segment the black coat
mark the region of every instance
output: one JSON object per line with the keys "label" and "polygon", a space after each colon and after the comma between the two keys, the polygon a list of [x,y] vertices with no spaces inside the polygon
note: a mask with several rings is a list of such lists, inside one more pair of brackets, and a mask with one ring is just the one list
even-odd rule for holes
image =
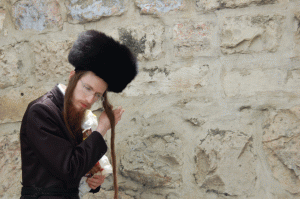
{"label": "black coat", "polygon": [[[86,173],[90,171],[97,162],[107,151],[107,146],[102,136],[99,132],[95,131],[84,141],[80,144],[76,146],[74,140],[69,133],[65,125],[62,113],[64,101],[64,96],[56,85],[52,90],[29,104],[22,121],[20,135],[22,166],[22,183],[24,187],[28,187],[59,188],[78,188],[80,180]],[[64,197],[51,197],[50,198],[65,198]],[[45,196],[39,198],[49,198]]]}

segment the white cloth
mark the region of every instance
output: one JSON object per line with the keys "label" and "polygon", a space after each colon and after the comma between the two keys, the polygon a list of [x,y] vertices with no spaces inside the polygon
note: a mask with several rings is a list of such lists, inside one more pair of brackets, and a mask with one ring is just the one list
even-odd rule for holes
{"label": "white cloth", "polygon": [[64,96],[65,94],[65,88],[64,90],[61,84],[59,84],[57,85],[60,90],[63,94]]}
{"label": "white cloth", "polygon": [[82,123],[82,126],[81,126],[83,130],[83,132],[87,130],[92,129],[92,131],[95,131],[97,129],[98,123],[96,115],[93,114],[91,110],[86,110],[85,112],[84,119]]}

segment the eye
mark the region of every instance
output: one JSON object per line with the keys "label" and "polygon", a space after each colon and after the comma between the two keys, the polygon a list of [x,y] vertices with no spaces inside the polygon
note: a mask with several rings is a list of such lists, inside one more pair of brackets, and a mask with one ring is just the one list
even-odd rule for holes
{"label": "eye", "polygon": [[84,87],[89,91],[93,90],[89,87],[87,86],[86,86]]}

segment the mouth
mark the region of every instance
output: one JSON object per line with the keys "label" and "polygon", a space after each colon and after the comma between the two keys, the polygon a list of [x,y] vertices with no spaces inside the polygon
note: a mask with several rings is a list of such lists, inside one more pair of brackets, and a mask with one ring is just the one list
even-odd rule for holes
{"label": "mouth", "polygon": [[81,104],[81,105],[83,108],[87,108],[87,105],[82,103]]}

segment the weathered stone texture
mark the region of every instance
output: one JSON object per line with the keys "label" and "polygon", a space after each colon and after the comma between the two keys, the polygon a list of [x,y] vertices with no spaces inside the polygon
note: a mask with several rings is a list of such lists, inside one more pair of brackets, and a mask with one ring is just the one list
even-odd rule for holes
{"label": "weathered stone texture", "polygon": [[248,196],[252,194],[255,186],[256,176],[255,166],[256,164],[256,157],[252,151],[253,145],[253,138],[241,132],[235,132],[216,129],[211,129],[205,139],[202,140],[196,151],[196,158],[195,156],[196,166],[195,179],[197,184],[208,192],[213,192],[228,196]]}
{"label": "weathered stone texture", "polygon": [[122,44],[124,44],[129,47],[136,56],[137,56],[138,60],[142,61],[146,60],[148,61],[152,60],[156,60],[162,57],[164,54],[162,50],[162,46],[164,38],[164,28],[162,25],[156,24],[157,25],[137,26],[136,27],[120,28],[118,29],[118,33],[119,39]]}
{"label": "weathered stone texture", "polygon": [[2,89],[13,86],[19,86],[26,83],[27,80],[29,76],[28,69],[24,68],[24,64],[22,59],[21,56],[27,50],[25,46],[22,44],[14,44],[16,45],[9,46],[5,46],[1,48],[0,49],[0,77],[1,75],[0,84],[0,89]]}
{"label": "weathered stone texture", "polygon": [[291,92],[295,92],[300,91],[300,70],[296,69],[294,70],[292,70],[288,72],[287,78],[286,89],[284,90]]}
{"label": "weathered stone texture", "polygon": [[63,21],[60,12],[60,8],[59,3],[55,0],[22,0],[15,3],[12,8],[13,11],[13,15],[17,29],[21,30],[28,29],[32,29],[36,30],[41,31],[45,29],[62,29]]}
{"label": "weathered stone texture", "polygon": [[235,8],[239,7],[240,8],[249,6],[253,4],[260,5],[273,4],[277,2],[277,0],[197,0],[196,3],[198,9],[200,10],[211,11],[223,9],[228,8]]}
{"label": "weathered stone texture", "polygon": [[263,70],[259,69],[251,70],[243,69],[239,70],[237,69],[226,73],[223,79],[224,83],[224,91],[228,97],[237,96],[251,96],[256,94],[259,92],[273,91],[275,90],[279,91],[280,90],[284,90],[284,82],[286,75],[286,71],[276,70]]}
{"label": "weathered stone texture", "polygon": [[279,181],[283,188],[293,194],[300,193],[300,157],[299,153],[300,147],[300,128],[299,130],[300,120],[299,116],[300,111],[300,107],[295,107],[290,110],[281,110],[276,112],[275,116],[271,115],[264,125],[263,145],[271,171],[273,172],[273,176]]}
{"label": "weathered stone texture", "polygon": [[279,15],[267,16],[260,15],[256,16],[245,16],[229,17],[225,18],[224,22],[222,26],[221,35],[221,49],[224,54],[243,53],[271,52],[276,52],[279,46],[282,35],[282,25],[284,17]]}
{"label": "weathered stone texture", "polygon": [[211,48],[212,38],[212,34],[214,30],[214,23],[212,22],[204,22],[184,21],[186,22],[178,23],[176,24],[173,29],[173,39],[175,50],[175,56],[189,57],[198,56],[202,56],[209,55],[208,52],[210,52]]}
{"label": "weathered stone texture", "polygon": [[19,136],[19,132],[16,131],[12,132],[0,132],[3,134],[0,138],[0,185],[1,183],[0,190],[0,198],[20,198],[19,194],[22,186],[20,182],[22,181],[21,174],[21,158],[20,149]]}
{"label": "weathered stone texture", "polygon": [[30,102],[35,99],[46,93],[48,91],[47,88],[36,88],[38,89],[33,88],[29,89],[30,88],[27,88],[23,89],[13,89],[2,95],[0,95],[0,123],[19,122],[22,118],[29,103]]}
{"label": "weathered stone texture", "polygon": [[70,50],[74,42],[75,41],[47,41],[45,42],[41,41],[37,41],[32,44],[32,47],[34,51],[35,61],[35,74],[37,81],[41,81],[45,82],[50,81],[57,83],[67,83],[67,78],[70,71],[74,70],[74,67],[68,62],[67,58]]}
{"label": "weathered stone texture", "polygon": [[196,64],[189,67],[183,67],[174,71],[166,67],[160,69],[158,66],[151,68],[141,68],[139,74],[129,87],[124,90],[124,93],[129,96],[143,95],[160,94],[167,94],[179,92],[196,92],[200,88],[205,87],[209,85],[212,74],[212,69],[210,64],[204,63],[194,63]]}
{"label": "weathered stone texture", "polygon": [[5,10],[0,8],[0,30],[4,29],[3,28],[4,20],[5,20],[6,12]]}
{"label": "weathered stone texture", "polygon": [[175,133],[171,133],[163,135],[159,134],[154,134],[145,138],[139,137],[141,138],[127,139],[126,141],[122,141],[126,143],[126,148],[122,149],[127,152],[122,156],[120,164],[120,168],[122,176],[128,177],[132,180],[152,188],[165,187],[174,188],[180,186],[182,179],[181,173],[182,161],[183,154],[182,153],[182,144],[181,140],[177,137]]}
{"label": "weathered stone texture", "polygon": [[300,11],[296,12],[294,14],[296,21],[297,26],[297,30],[296,30],[294,38],[295,40],[295,57],[300,57]]}
{"label": "weathered stone texture", "polygon": [[87,1],[83,0],[67,0],[66,5],[69,10],[69,21],[73,23],[85,23],[87,22],[100,20],[102,17],[107,16],[111,16],[122,15],[126,10],[126,0],[91,0]]}
{"label": "weathered stone texture", "polygon": [[143,14],[153,14],[157,15],[167,13],[171,11],[175,11],[184,9],[185,5],[185,4],[184,0],[135,0],[135,2],[136,6],[140,8],[140,13]]}

